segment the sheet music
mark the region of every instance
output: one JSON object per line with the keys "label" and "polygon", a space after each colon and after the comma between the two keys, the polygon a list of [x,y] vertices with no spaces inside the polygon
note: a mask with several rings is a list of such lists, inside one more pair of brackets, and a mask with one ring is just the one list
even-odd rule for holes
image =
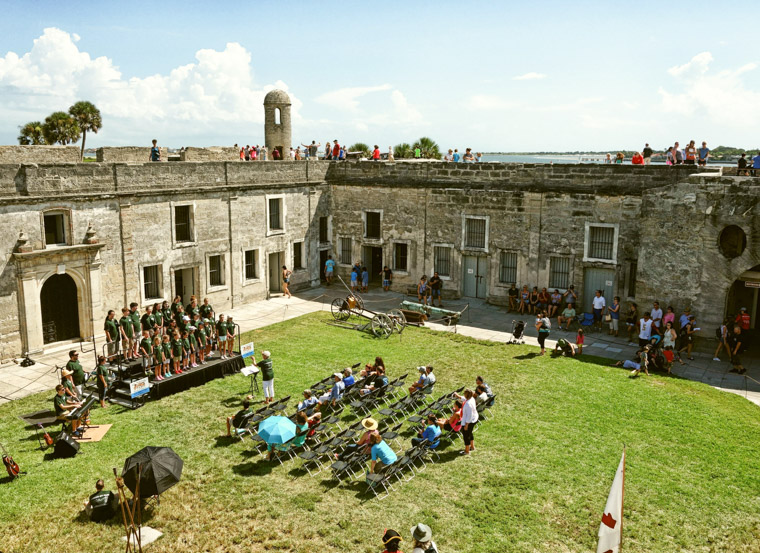
{"label": "sheet music", "polygon": [[260,371],[258,367],[250,366],[245,366],[241,371],[242,374],[246,376],[254,375],[259,373]]}

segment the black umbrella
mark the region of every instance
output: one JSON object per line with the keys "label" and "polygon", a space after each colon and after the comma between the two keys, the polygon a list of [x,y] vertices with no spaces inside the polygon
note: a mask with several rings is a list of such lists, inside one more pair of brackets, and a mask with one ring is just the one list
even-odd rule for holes
{"label": "black umbrella", "polygon": [[122,473],[125,484],[134,495],[136,488],[138,475],[140,471],[140,496],[144,498],[159,495],[180,481],[183,465],[182,459],[169,447],[160,447],[148,446],[126,459]]}

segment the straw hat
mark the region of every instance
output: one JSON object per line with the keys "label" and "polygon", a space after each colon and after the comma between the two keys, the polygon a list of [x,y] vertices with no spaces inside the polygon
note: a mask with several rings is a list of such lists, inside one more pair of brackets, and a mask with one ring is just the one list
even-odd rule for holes
{"label": "straw hat", "polygon": [[65,368],[62,371],[62,376],[65,377],[69,376],[73,374],[73,371]]}
{"label": "straw hat", "polygon": [[362,422],[362,426],[367,430],[372,431],[377,429],[378,427],[378,422],[374,419],[370,417],[369,418],[363,419]]}

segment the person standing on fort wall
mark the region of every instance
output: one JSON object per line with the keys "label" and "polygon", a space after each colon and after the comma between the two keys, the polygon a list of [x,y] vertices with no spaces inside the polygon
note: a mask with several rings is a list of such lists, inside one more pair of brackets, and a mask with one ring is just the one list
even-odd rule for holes
{"label": "person standing on fort wall", "polygon": [[157,145],[157,139],[153,139],[152,142],[152,147],[151,147],[149,160],[153,162],[160,162],[161,160],[160,148]]}

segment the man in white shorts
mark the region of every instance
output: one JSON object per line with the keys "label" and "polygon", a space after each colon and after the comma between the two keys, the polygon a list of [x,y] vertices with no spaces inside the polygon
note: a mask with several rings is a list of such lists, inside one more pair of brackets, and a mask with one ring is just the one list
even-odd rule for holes
{"label": "man in white shorts", "polygon": [[262,360],[257,364],[254,357],[252,360],[252,365],[259,368],[261,372],[263,381],[262,381],[265,398],[265,404],[268,404],[274,401],[274,384],[273,386],[274,375],[271,358],[270,359],[271,353],[266,350],[262,352]]}

